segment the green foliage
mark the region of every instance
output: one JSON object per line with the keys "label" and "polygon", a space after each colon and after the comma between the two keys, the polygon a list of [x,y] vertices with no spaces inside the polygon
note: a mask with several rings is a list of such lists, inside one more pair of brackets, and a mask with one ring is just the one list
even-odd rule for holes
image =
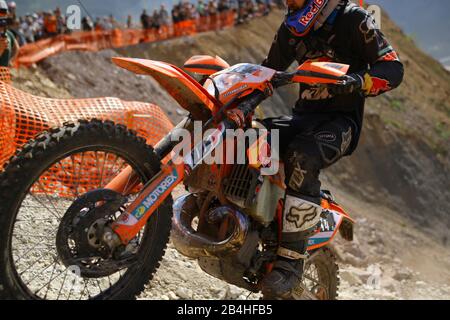
{"label": "green foliage", "polygon": [[383,118],[383,121],[386,126],[396,128],[396,129],[403,130],[403,127],[400,122],[394,119],[388,118]]}
{"label": "green foliage", "polygon": [[390,101],[390,104],[391,108],[397,111],[403,111],[404,109],[404,105],[402,100],[396,99],[394,99]]}
{"label": "green foliage", "polygon": [[436,124],[435,129],[436,132],[439,136],[441,138],[444,140],[449,140],[450,138],[450,128],[448,124],[443,122],[440,122]]}

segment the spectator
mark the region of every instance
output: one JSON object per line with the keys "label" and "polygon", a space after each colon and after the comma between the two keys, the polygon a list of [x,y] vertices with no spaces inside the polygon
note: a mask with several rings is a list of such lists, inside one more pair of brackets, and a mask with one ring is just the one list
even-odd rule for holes
{"label": "spectator", "polygon": [[220,0],[219,4],[218,5],[218,12],[221,13],[229,10],[230,8],[228,2],[228,0]]}
{"label": "spectator", "polygon": [[15,2],[14,1],[10,1],[7,5],[8,5],[9,15],[10,13],[11,18],[15,21],[17,20],[16,9],[17,6]]}
{"label": "spectator", "polygon": [[127,27],[128,29],[132,29],[133,25],[133,23],[132,16],[130,15],[128,15],[127,20]]}
{"label": "spectator", "polygon": [[142,15],[141,13],[140,21],[141,19],[141,24],[143,29],[146,30],[150,29],[151,25],[150,24],[150,17],[148,15],[146,10],[144,8]]}
{"label": "spectator", "polygon": [[110,14],[108,18],[105,18],[107,27],[107,30],[120,29],[120,25],[116,19],[114,18],[113,14]]}
{"label": "spectator", "polygon": [[9,67],[12,61],[17,57],[19,45],[13,33],[9,29],[8,25],[8,21],[11,21],[11,17],[7,3],[3,0],[0,0],[0,19],[6,22],[0,28],[0,66],[5,67]]}
{"label": "spectator", "polygon": [[20,22],[19,29],[19,33],[20,33],[24,36],[25,40],[25,42],[34,42],[35,40],[35,33],[36,33],[33,27],[34,23],[34,19],[33,19],[32,15],[28,14],[23,18],[22,16],[19,20]]}
{"label": "spectator", "polygon": [[170,24],[170,20],[168,11],[166,10],[165,5],[161,5],[159,13],[160,18],[160,22],[162,26],[168,26]]}
{"label": "spectator", "polygon": [[65,18],[61,13],[61,11],[59,7],[58,6],[54,12],[54,15],[56,19],[57,27],[57,32],[58,34],[62,34],[66,32],[67,30],[66,26],[66,22]]}
{"label": "spectator", "polygon": [[44,13],[44,33],[45,37],[53,37],[57,35],[58,33],[58,23],[57,18],[53,13],[49,11]]}
{"label": "spectator", "polygon": [[20,28],[23,21],[23,19],[18,18],[16,14],[16,3],[14,2],[8,2],[8,7],[12,22],[9,30],[13,33],[20,46],[24,45],[26,42],[24,35],[20,32]]}
{"label": "spectator", "polygon": [[161,20],[160,15],[158,11],[159,10],[154,10],[152,18],[152,29],[159,30],[161,25]]}
{"label": "spectator", "polygon": [[198,3],[197,7],[197,11],[200,17],[204,17],[208,16],[207,7],[203,1],[204,0],[199,0]]}
{"label": "spectator", "polygon": [[105,27],[103,23],[101,18],[97,17],[94,26],[95,31],[101,31],[105,30]]}
{"label": "spectator", "polygon": [[[160,34],[166,34],[170,31],[169,24],[174,23],[175,36],[184,35],[185,28],[189,28],[188,33],[191,31],[204,31],[217,28],[222,26],[222,14],[231,10],[237,13],[237,23],[243,23],[255,16],[267,15],[274,3],[282,5],[286,0],[198,0],[195,6],[191,1],[183,0],[174,5],[169,13],[165,5],[161,5],[159,9],[155,10],[150,14],[144,9],[140,17],[140,21],[143,29],[156,31]],[[30,42],[34,42],[44,38],[55,36],[69,31],[66,25],[66,17],[62,14],[60,9],[56,8],[53,12],[39,12],[21,17],[16,19],[15,27],[11,27],[10,31],[15,32],[16,39],[20,39],[20,43],[24,44]],[[85,31],[100,30],[112,30],[122,27],[112,15],[108,17],[96,18],[95,23],[88,17],[83,17],[82,22],[82,29]],[[190,20],[195,20],[200,18],[204,18],[201,22],[197,22],[197,26],[190,24],[179,24],[179,22]],[[9,9],[11,16],[15,16],[16,8],[14,2],[9,2]],[[126,21],[126,27],[129,29],[133,28],[133,17],[129,15]],[[217,17],[220,13],[221,18]]]}
{"label": "spectator", "polygon": [[174,24],[176,24],[181,21],[182,21],[182,19],[179,6],[177,5],[175,5],[172,10],[172,20]]}
{"label": "spectator", "polygon": [[215,2],[211,0],[210,2],[209,0],[208,9],[208,15],[211,16],[215,16],[217,13],[217,7]]}
{"label": "spectator", "polygon": [[82,20],[82,27],[83,31],[92,31],[94,28],[92,20],[88,16],[84,16]]}

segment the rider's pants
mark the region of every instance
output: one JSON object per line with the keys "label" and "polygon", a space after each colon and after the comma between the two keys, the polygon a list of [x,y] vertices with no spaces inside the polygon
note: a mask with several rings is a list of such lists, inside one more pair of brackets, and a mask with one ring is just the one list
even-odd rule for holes
{"label": "rider's pants", "polygon": [[283,228],[283,242],[296,242],[306,239],[315,228],[320,219],[321,189],[321,183],[319,179],[320,171],[335,163],[350,152],[358,129],[355,123],[351,118],[339,113],[326,114],[296,115],[290,117],[273,118],[264,120],[266,127],[271,130],[278,129],[280,136],[279,152],[285,165],[287,191],[286,195]]}

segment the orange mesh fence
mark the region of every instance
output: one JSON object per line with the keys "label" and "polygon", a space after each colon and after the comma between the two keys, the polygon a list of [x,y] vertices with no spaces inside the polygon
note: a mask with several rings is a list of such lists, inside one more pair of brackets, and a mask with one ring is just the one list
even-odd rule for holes
{"label": "orange mesh fence", "polygon": [[[52,127],[57,127],[68,121],[75,121],[81,119],[90,119],[94,118],[113,121],[125,125],[129,128],[137,131],[138,135],[146,139],[149,145],[154,145],[170,131],[173,127],[172,123],[163,111],[156,105],[138,102],[129,102],[114,98],[78,99],[51,99],[34,96],[14,88],[6,82],[0,81],[0,169],[2,169],[5,163],[14,153],[16,149],[22,146],[41,132]],[[107,182],[120,172],[118,164],[111,161],[118,159],[110,159],[104,154],[93,153],[81,159],[71,158],[72,163],[65,164],[63,168],[59,167],[51,168],[48,176],[40,180],[45,190],[55,192],[62,197],[69,197],[69,192],[73,195],[73,188],[80,192],[98,187],[102,180]],[[90,166],[92,173],[76,181],[70,181],[71,177],[76,177],[75,172],[82,162],[83,167]],[[0,79],[10,79],[9,70],[0,68]],[[100,162],[104,169],[101,177],[98,168]]]}
{"label": "orange mesh fence", "polygon": [[176,37],[193,35],[200,32],[211,31],[233,26],[235,23],[235,12],[225,12],[223,13],[197,19],[184,21],[172,25],[164,26],[158,29],[140,30],[122,30],[79,32],[75,32],[69,35],[62,35],[28,44],[20,48],[18,57],[15,62],[16,67],[23,66],[27,67],[33,64],[40,62],[46,58],[64,51],[77,50],[97,51],[110,48],[116,48],[129,46],[144,42],[151,42],[164,40]]}
{"label": "orange mesh fence", "polygon": [[11,76],[10,69],[6,67],[0,67],[0,82],[5,82],[9,84],[10,82],[11,84]]}

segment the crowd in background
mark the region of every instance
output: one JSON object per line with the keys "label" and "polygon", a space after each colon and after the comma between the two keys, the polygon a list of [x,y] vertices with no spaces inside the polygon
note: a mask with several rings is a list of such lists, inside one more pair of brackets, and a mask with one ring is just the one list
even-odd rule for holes
{"label": "crowd in background", "polygon": [[[171,9],[169,9],[163,4],[159,9],[149,12],[144,9],[140,17],[139,21],[134,22],[131,14],[124,23],[117,21],[113,15],[106,17],[98,17],[94,19],[91,16],[87,15],[82,18],[81,24],[83,31],[102,30],[108,30],[128,28],[159,29],[169,25],[188,20],[198,19],[204,17],[213,17],[224,12],[232,12],[236,14],[236,23],[240,24],[246,22],[256,16],[267,15],[274,6],[283,6],[284,0],[198,0],[196,4],[185,0],[182,0]],[[60,8],[50,11],[30,13],[20,17],[16,17],[16,4],[10,1],[9,6],[14,20],[14,24],[11,28],[16,34],[17,39],[21,45],[33,42],[60,34],[70,33],[70,30],[66,26],[66,18]]]}

